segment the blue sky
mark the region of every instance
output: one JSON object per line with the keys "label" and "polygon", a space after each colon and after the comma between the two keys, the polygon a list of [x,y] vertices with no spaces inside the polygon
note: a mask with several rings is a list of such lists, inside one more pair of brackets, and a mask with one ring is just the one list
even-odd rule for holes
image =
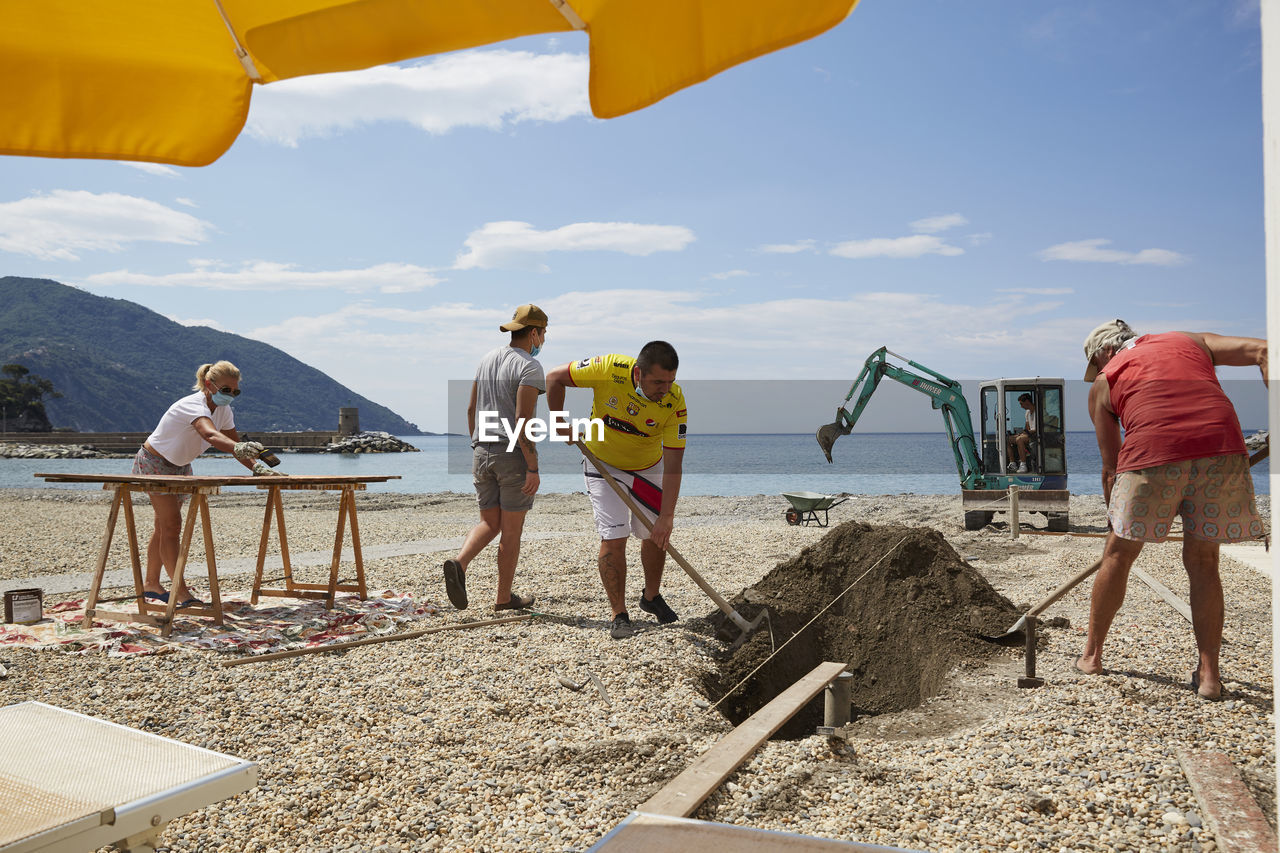
{"label": "blue sky", "polygon": [[[1141,330],[1187,329],[1265,335],[1260,39],[1255,2],[1051,3],[864,0],[843,24],[816,39],[742,65],[640,112],[603,122],[589,116],[585,35],[535,38],[368,71],[288,81],[256,89],[248,127],[231,150],[212,166],[193,169],[34,158],[0,157],[0,274],[47,277],[151,308],[182,323],[207,325],[271,343],[431,431],[446,426],[446,380],[469,378],[480,355],[504,340],[496,328],[520,302],[535,301],[551,316],[544,365],[609,351],[632,352],[654,337],[677,345],[685,379],[853,379],[867,354],[882,344],[956,378],[1082,374],[1081,340],[1093,325],[1119,315]],[[796,433],[809,430],[841,400],[796,415]]]}

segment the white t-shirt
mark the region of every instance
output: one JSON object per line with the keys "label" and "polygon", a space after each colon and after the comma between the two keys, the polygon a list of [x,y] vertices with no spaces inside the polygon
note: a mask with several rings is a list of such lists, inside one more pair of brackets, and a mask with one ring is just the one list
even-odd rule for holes
{"label": "white t-shirt", "polygon": [[172,404],[162,417],[157,427],[146,441],[159,454],[172,464],[180,467],[190,463],[210,446],[193,427],[194,421],[202,417],[210,418],[217,429],[223,431],[234,427],[234,419],[231,406],[218,406],[210,413],[203,392],[194,392]]}

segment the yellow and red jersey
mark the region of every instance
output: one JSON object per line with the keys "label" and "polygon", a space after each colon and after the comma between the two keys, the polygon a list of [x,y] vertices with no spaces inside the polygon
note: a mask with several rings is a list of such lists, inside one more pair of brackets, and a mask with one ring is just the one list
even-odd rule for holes
{"label": "yellow and red jersey", "polygon": [[684,448],[686,443],[687,410],[681,387],[675,383],[661,401],[656,403],[637,393],[632,377],[635,357],[619,354],[609,354],[582,359],[570,364],[570,378],[575,386],[592,389],[593,395],[591,417],[600,419],[605,425],[603,441],[585,441],[590,450],[603,461],[623,470],[638,471],[651,467],[661,459],[663,448]]}

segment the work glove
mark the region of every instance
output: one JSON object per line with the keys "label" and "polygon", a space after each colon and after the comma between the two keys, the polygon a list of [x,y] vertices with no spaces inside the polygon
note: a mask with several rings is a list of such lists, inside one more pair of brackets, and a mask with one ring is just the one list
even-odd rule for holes
{"label": "work glove", "polygon": [[273,469],[264,462],[260,460],[256,460],[252,468],[252,475],[257,476],[289,476],[283,472]]}
{"label": "work glove", "polygon": [[237,459],[242,460],[255,459],[266,450],[265,446],[258,442],[254,441],[242,441],[235,444],[233,450],[233,454]]}

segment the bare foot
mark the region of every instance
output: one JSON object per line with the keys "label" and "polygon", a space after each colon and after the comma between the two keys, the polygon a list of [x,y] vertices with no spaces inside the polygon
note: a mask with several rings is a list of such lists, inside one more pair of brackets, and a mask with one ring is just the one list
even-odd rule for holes
{"label": "bare foot", "polygon": [[1087,659],[1083,654],[1076,659],[1074,665],[1077,670],[1088,675],[1094,675],[1101,674],[1104,670],[1100,661],[1093,659]]}
{"label": "bare foot", "polygon": [[1198,669],[1192,671],[1191,678],[1191,685],[1193,690],[1202,698],[1214,701],[1220,700],[1222,688],[1220,680],[1210,681],[1202,680]]}

